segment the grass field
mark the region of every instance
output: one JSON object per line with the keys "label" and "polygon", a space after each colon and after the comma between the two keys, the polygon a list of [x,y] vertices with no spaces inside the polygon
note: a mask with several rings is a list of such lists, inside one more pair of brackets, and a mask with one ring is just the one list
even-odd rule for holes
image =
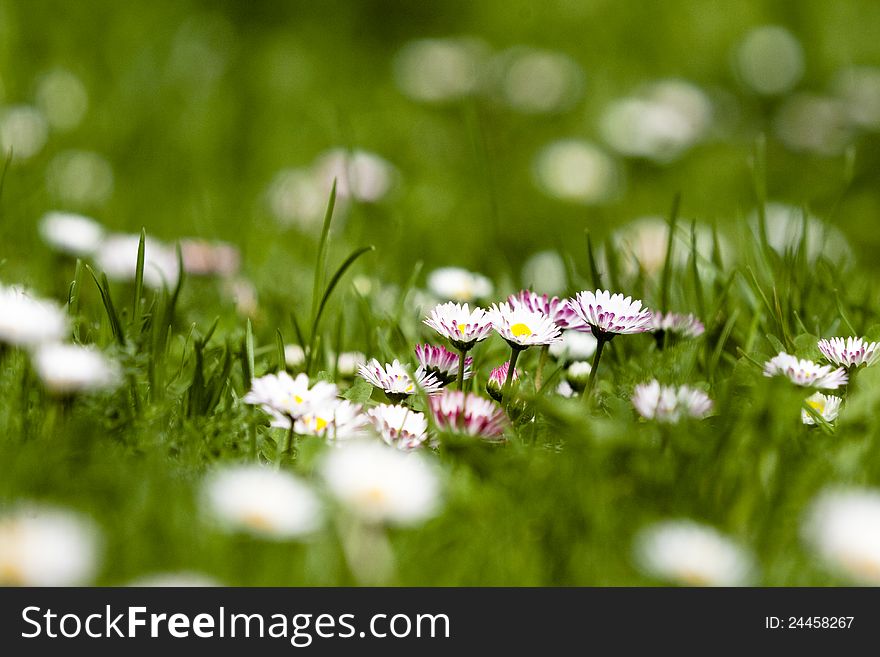
{"label": "grass field", "polygon": [[[0,584],[97,584],[211,582],[229,585],[832,585],[880,583],[880,381],[878,266],[880,199],[880,5],[866,0],[715,3],[394,1],[302,3],[0,1],[0,452]],[[461,318],[447,337],[423,322],[440,303],[457,302],[488,309],[527,289],[573,301],[565,352],[537,314],[487,314],[486,336],[470,346],[469,410],[487,408],[489,428],[444,419],[439,400],[454,407],[454,395],[404,387],[417,373],[416,344],[450,348],[449,390],[459,389]],[[610,329],[578,293],[605,289],[642,302],[639,310],[681,315],[659,331],[646,314]],[[358,363],[402,363],[390,396],[357,373]],[[489,380],[514,352],[518,378]],[[863,337],[861,345],[819,346],[832,337]],[[685,390],[638,387],[653,380]]]}

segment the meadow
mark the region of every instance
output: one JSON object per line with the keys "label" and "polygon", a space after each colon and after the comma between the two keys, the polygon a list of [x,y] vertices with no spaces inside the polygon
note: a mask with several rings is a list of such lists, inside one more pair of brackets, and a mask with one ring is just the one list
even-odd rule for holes
{"label": "meadow", "polygon": [[880,5],[869,1],[699,3],[461,1],[281,3],[0,1],[0,585],[181,585],[282,586],[391,585],[422,586],[877,585],[880,580],[880,297],[877,291],[880,139]]}

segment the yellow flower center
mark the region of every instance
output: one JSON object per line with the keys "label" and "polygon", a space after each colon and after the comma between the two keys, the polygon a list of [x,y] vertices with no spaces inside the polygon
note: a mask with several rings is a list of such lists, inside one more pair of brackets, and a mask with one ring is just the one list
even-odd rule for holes
{"label": "yellow flower center", "polygon": [[5,561],[0,564],[0,585],[9,586],[22,586],[25,582],[24,575],[18,565],[11,561]]}
{"label": "yellow flower center", "polygon": [[467,327],[468,326],[465,322],[465,324],[458,324],[457,327],[461,335],[463,335],[466,333]]}
{"label": "yellow flower center", "polygon": [[384,489],[378,486],[375,486],[363,491],[360,496],[365,505],[374,506],[382,504],[386,498],[386,493]]}
{"label": "yellow flower center", "polygon": [[808,406],[815,410],[821,414],[824,413],[825,407],[825,400],[808,400],[807,402]]}
{"label": "yellow flower center", "polygon": [[242,519],[243,524],[253,529],[260,531],[267,531],[272,529],[272,522],[263,514],[255,510],[244,515]]}
{"label": "yellow flower center", "polygon": [[328,421],[320,417],[315,417],[315,430],[320,432],[327,427]]}
{"label": "yellow flower center", "polygon": [[518,323],[511,326],[511,332],[514,336],[519,337],[530,337],[533,333],[527,325],[523,323]]}
{"label": "yellow flower center", "polygon": [[304,401],[302,397],[298,395],[295,395],[294,398],[295,402],[299,404],[303,403],[303,401]]}
{"label": "yellow flower center", "polygon": [[841,561],[848,570],[867,580],[875,582],[880,581],[880,562],[865,555],[851,554],[845,554],[841,556]]}
{"label": "yellow flower center", "polygon": [[710,579],[704,574],[688,568],[683,568],[678,574],[679,579],[686,585],[697,587],[702,587],[709,586],[711,583]]}

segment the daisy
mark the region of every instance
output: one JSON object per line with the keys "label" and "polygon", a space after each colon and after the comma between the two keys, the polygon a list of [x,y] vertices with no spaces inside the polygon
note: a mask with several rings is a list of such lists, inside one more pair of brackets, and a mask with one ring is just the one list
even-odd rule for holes
{"label": "daisy", "polygon": [[430,398],[430,407],[435,422],[440,431],[478,436],[488,440],[502,440],[507,423],[507,418],[503,410],[496,404],[475,394],[446,390],[441,394]]}
{"label": "daisy", "polygon": [[85,257],[94,254],[98,249],[103,241],[104,233],[103,227],[91,218],[72,213],[54,211],[45,214],[40,221],[39,228],[40,235],[47,244],[57,251],[76,257]]}
{"label": "daisy", "polygon": [[832,369],[831,365],[821,366],[812,361],[795,357],[784,352],[780,353],[764,364],[764,377],[785,376],[794,384],[805,387],[813,387],[823,389],[836,389],[848,383],[848,376],[844,368]]}
{"label": "daisy", "polygon": [[311,533],[320,527],[322,520],[322,510],[318,498],[309,486],[290,473],[257,465],[230,465],[210,473],[202,484],[202,501],[205,512],[226,531],[247,533],[263,538],[277,540],[298,538]]}
{"label": "daisy", "polygon": [[489,337],[492,330],[491,320],[488,313],[481,308],[476,307],[471,311],[467,303],[462,305],[450,302],[435,307],[424,323],[449,340],[454,347],[462,352],[466,352],[473,348],[476,343]]}
{"label": "daisy", "polygon": [[367,362],[366,356],[361,352],[351,351],[353,352],[342,352],[335,358],[337,375],[344,378],[349,379],[354,377],[359,367]]}
{"label": "daisy", "polygon": [[490,320],[495,331],[517,352],[532,346],[548,345],[561,340],[561,330],[548,316],[539,311],[534,311],[521,306],[516,306],[506,303],[494,304],[490,311]]}
{"label": "daisy", "polygon": [[404,451],[415,449],[423,445],[428,438],[428,426],[426,417],[423,413],[414,411],[404,406],[381,404],[367,411],[368,420],[382,439],[386,444]]}
{"label": "daisy", "polygon": [[[805,403],[819,414],[826,422],[831,423],[837,419],[842,402],[842,398],[831,395],[827,395],[817,392],[806,399]],[[801,416],[803,424],[808,425],[816,425],[815,419],[806,409],[802,409]]]}
{"label": "daisy", "polygon": [[671,312],[663,313],[657,313],[653,314],[650,324],[650,331],[659,336],[666,334],[678,335],[687,338],[695,338],[701,335],[705,332],[705,327],[699,319],[691,314],[683,314]]}
{"label": "daisy", "polygon": [[[114,234],[106,237],[95,254],[96,265],[112,280],[132,281],[136,278],[140,236],[136,234]],[[152,288],[173,287],[177,284],[180,275],[178,259],[174,249],[161,242],[147,237],[144,244],[144,257],[143,280],[146,285]]]}
{"label": "daisy", "polygon": [[186,273],[198,276],[212,276],[231,277],[239,272],[241,257],[238,248],[226,242],[211,242],[201,239],[187,238],[180,241],[182,259]]}
{"label": "daisy", "polygon": [[373,524],[416,525],[435,515],[439,508],[441,499],[440,482],[434,467],[416,452],[404,453],[379,443],[352,443],[330,452],[322,464],[321,471],[328,490],[340,503],[361,520]]}
{"label": "daisy", "polygon": [[751,581],[755,566],[752,556],[743,548],[713,528],[690,520],[672,520],[654,524],[643,530],[637,535],[634,544],[634,551],[637,564],[647,575],[685,586],[745,586]]}
{"label": "daisy", "polygon": [[456,267],[444,267],[435,270],[427,277],[427,287],[437,298],[462,303],[466,303],[490,297],[493,292],[493,286],[490,280],[485,276]]}
{"label": "daisy", "polygon": [[348,440],[364,436],[368,419],[362,411],[362,406],[348,401],[333,398],[323,400],[319,403],[313,403],[310,410],[295,422],[295,430],[298,434],[321,436],[331,441]]}
{"label": "daisy", "polygon": [[803,526],[803,537],[810,546],[831,568],[852,580],[867,585],[880,585],[880,490],[859,488],[836,488],[822,491],[808,509]]}
{"label": "daisy", "polygon": [[245,403],[258,405],[272,417],[271,426],[292,429],[292,422],[304,416],[312,410],[335,399],[338,393],[337,387],[333,384],[321,381],[317,382],[310,388],[308,375],[301,373],[295,378],[283,371],[276,374],[270,374],[253,379],[251,389],[242,399]]}
{"label": "daisy", "polygon": [[68,319],[62,308],[53,302],[35,298],[28,291],[18,287],[8,287],[0,285],[0,342],[19,347],[34,347],[41,344],[59,342],[65,338],[68,332]]}
{"label": "daisy", "polygon": [[582,328],[583,324],[567,301],[556,296],[550,297],[546,294],[540,295],[530,290],[521,290],[518,294],[508,296],[507,303],[514,308],[524,308],[529,311],[541,313],[546,316],[561,329]]}
{"label": "daisy", "polygon": [[69,395],[74,393],[113,389],[120,384],[122,377],[121,369],[118,364],[93,347],[61,344],[53,344],[40,346],[33,356],[35,370],[47,389],[56,395]]}
{"label": "daisy", "polygon": [[555,391],[557,395],[566,398],[570,398],[574,397],[578,393],[572,387],[568,381],[562,380],[557,386]]}
{"label": "daisy", "polygon": [[597,347],[597,341],[591,332],[586,332],[575,330],[567,330],[562,333],[562,340],[549,346],[549,354],[562,361],[576,361],[588,359],[594,355]]}
{"label": "daisy", "polygon": [[[504,362],[501,366],[494,368],[491,372],[486,385],[486,391],[495,401],[502,402],[502,390],[507,378],[510,366],[510,362]],[[520,377],[520,371],[515,368],[510,381],[517,381]]]}
{"label": "daisy", "polygon": [[587,361],[576,361],[571,364],[566,371],[566,378],[568,383],[576,390],[582,392],[585,388],[589,380],[590,374],[592,370],[592,366]]}
{"label": "daisy", "polygon": [[358,368],[360,376],[375,386],[383,390],[392,401],[399,402],[421,389],[430,395],[439,392],[442,388],[441,382],[433,375],[426,372],[423,367],[419,366],[412,377],[397,359],[383,367],[378,360],[373,359]]}
{"label": "daisy", "polygon": [[300,367],[305,363],[306,357],[305,351],[299,344],[288,344],[284,346],[284,356],[286,368],[287,367],[292,369]]}
{"label": "daisy", "polygon": [[655,420],[664,423],[676,423],[685,418],[703,419],[708,416],[713,407],[713,402],[703,391],[687,386],[663,386],[656,380],[652,380],[636,386],[631,400],[636,410],[643,418]]}
{"label": "daisy", "polygon": [[[416,358],[420,366],[428,373],[436,377],[444,386],[456,380],[461,357],[441,346],[435,346],[428,344],[420,344],[415,347]],[[473,361],[472,357],[465,357],[464,364],[463,379],[471,378],[472,374],[471,368]]]}
{"label": "daisy", "polygon": [[593,388],[598,367],[604,345],[619,334],[641,333],[649,330],[652,317],[651,311],[642,307],[642,302],[619,294],[613,294],[604,290],[579,292],[569,303],[582,322],[589,327],[597,342],[590,378],[584,392],[584,398],[588,400]]}
{"label": "daisy", "polygon": [[835,365],[847,368],[852,368],[864,365],[873,365],[880,357],[880,345],[876,342],[869,343],[861,338],[856,337],[835,337],[835,338],[819,340],[818,347],[827,360]]}
{"label": "daisy", "polygon": [[89,520],[76,513],[57,508],[23,504],[0,514],[0,586],[80,586],[91,582],[97,570],[100,539],[97,527]]}

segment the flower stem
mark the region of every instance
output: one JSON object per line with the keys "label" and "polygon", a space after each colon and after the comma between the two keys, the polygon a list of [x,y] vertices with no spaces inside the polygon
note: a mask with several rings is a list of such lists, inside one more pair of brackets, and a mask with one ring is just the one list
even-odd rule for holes
{"label": "flower stem", "polygon": [[583,394],[584,401],[588,401],[591,397],[594,386],[598,368],[603,348],[606,340],[601,337],[597,339],[597,344],[588,382]]}
{"label": "flower stem", "polygon": [[535,388],[536,392],[541,390],[543,382],[543,372],[549,352],[549,345],[542,345],[539,356],[539,360],[535,377]]}
{"label": "flower stem", "polygon": [[502,399],[506,407],[509,408],[510,402],[509,396],[512,382],[515,370],[516,363],[519,356],[520,350],[513,348],[511,350],[511,356],[508,365],[508,370],[505,382],[502,391]]}
{"label": "flower stem", "polygon": [[458,387],[460,391],[464,391],[464,376],[466,356],[466,350],[459,350],[460,354],[459,357],[458,376],[457,374]]}

